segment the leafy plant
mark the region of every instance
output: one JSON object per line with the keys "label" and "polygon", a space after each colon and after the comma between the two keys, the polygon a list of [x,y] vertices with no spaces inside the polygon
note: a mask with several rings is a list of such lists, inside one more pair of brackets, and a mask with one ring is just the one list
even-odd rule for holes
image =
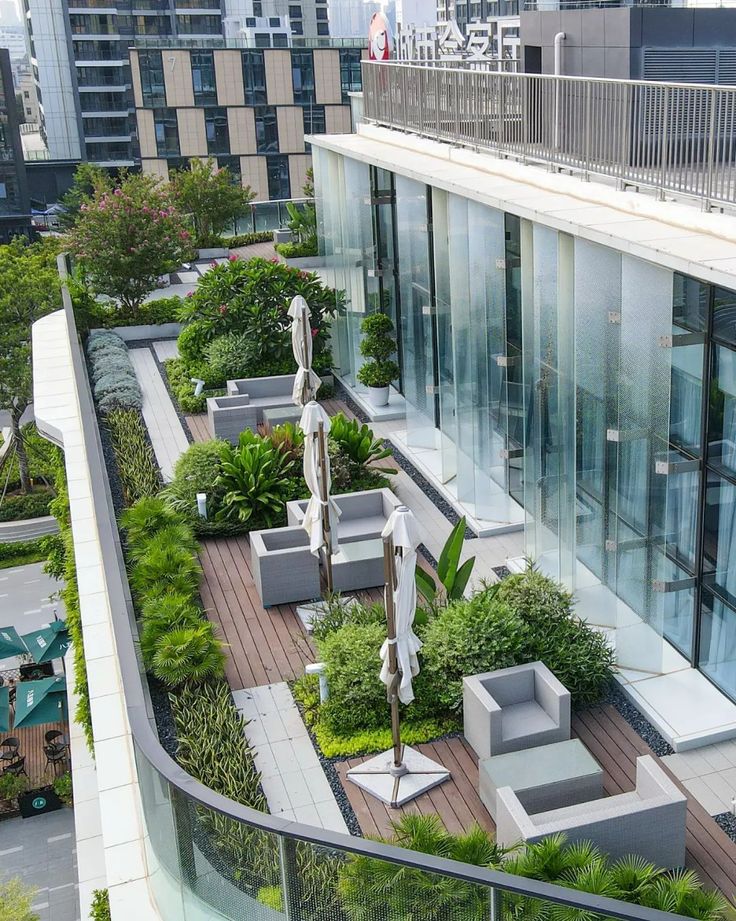
{"label": "leafy plant", "polygon": [[176,524],[181,520],[175,511],[160,497],[145,497],[138,500],[130,508],[126,508],[122,513],[120,521],[127,534],[128,541],[131,546],[137,545],[152,537],[161,529],[169,525]]}
{"label": "leafy plant", "polygon": [[300,428],[292,422],[286,422],[272,428],[269,438],[271,444],[290,460],[295,462],[303,457],[304,434]]}
{"label": "leafy plant", "polygon": [[394,325],[389,316],[383,313],[373,313],[365,318],[360,325],[363,336],[360,346],[361,355],[369,359],[361,366],[356,375],[357,380],[365,386],[379,388],[388,386],[399,376],[399,367],[390,357],[396,350],[396,344],[393,337]]}
{"label": "leafy plant", "polygon": [[146,427],[139,413],[135,410],[118,408],[108,412],[105,420],[108,428],[123,490],[123,497],[126,505],[131,505],[141,498],[155,496],[161,488],[161,478]]}
{"label": "leafy plant", "polygon": [[[350,857],[339,872],[338,889],[342,905],[350,921],[375,921],[375,905],[381,905],[381,917],[387,921],[405,921],[412,919],[439,921],[448,917],[457,917],[467,921],[486,921],[489,915],[489,893],[486,887],[363,856]],[[392,824],[394,833],[389,843],[434,856],[462,861],[476,866],[499,868],[505,853],[486,832],[476,825],[464,834],[452,835],[445,830],[437,816],[406,814]]]}
{"label": "leafy plant", "polygon": [[190,236],[182,217],[173,203],[170,192],[157,178],[148,175],[122,173],[114,190],[107,187],[95,189],[93,196],[81,205],[79,214],[69,239],[93,293],[112,297],[125,309],[134,313],[146,297],[157,285],[159,278],[177,268],[192,255]]}
{"label": "leafy plant", "polygon": [[39,921],[39,915],[32,908],[36,892],[34,888],[26,886],[20,877],[14,877],[4,881],[0,881],[0,921]]}
{"label": "leafy plant", "polygon": [[15,496],[6,496],[3,500],[0,493],[0,522],[23,520],[49,515],[49,504],[53,497],[46,489],[37,489],[36,491]]}
{"label": "leafy plant", "polygon": [[71,773],[67,771],[63,774],[55,778],[53,782],[53,787],[55,792],[65,805],[71,806],[73,802],[73,790]]}
{"label": "leafy plant", "polygon": [[87,346],[87,353],[90,363],[90,376],[93,382],[93,393],[99,408],[103,413],[109,413],[113,408],[138,409],[142,408],[142,394],[124,341],[114,333],[103,331],[90,333]]}
{"label": "leafy plant", "polygon": [[155,596],[144,602],[142,606],[142,629],[140,635],[141,652],[147,667],[151,667],[160,640],[168,631],[185,627],[196,627],[204,621],[202,611],[195,605],[190,595],[177,593],[170,593],[161,597]]}
{"label": "leafy plant", "polygon": [[[462,599],[475,563],[475,557],[470,558],[460,565],[460,556],[462,552],[467,519],[463,516],[453,528],[442,549],[437,568],[437,576],[444,592],[444,597],[449,601]],[[437,585],[431,574],[418,566],[414,574],[419,593],[431,604],[436,601],[438,592]]]}
{"label": "leafy plant", "polygon": [[49,545],[47,544],[48,538],[34,540],[0,543],[0,569],[14,567],[44,560],[47,555]]}
{"label": "leafy plant", "polygon": [[133,564],[129,578],[132,589],[142,599],[152,592],[154,586],[158,586],[161,592],[174,591],[193,595],[198,590],[201,568],[190,550],[167,542],[149,548],[149,553]]}
{"label": "leafy plant", "polygon": [[250,337],[241,333],[229,333],[215,338],[207,346],[205,352],[211,375],[218,380],[225,381],[245,377],[252,362],[250,357],[252,350]]}
{"label": "leafy plant", "polygon": [[152,673],[167,686],[174,687],[187,683],[198,684],[209,679],[221,677],[224,673],[225,658],[221,641],[215,636],[212,622],[204,621],[198,625],[177,627],[161,635],[154,645],[154,652],[150,659]]}
{"label": "leafy plant", "polygon": [[614,667],[614,655],[603,635],[595,631],[574,615],[572,594],[531,566],[523,574],[509,575],[498,584],[497,601],[509,607],[525,624],[525,641],[522,661],[543,661],[570,692],[577,705],[595,702],[612,678]]}
{"label": "leafy plant", "polygon": [[29,783],[28,778],[24,776],[7,773],[0,776],[0,799],[6,800],[7,802],[12,803],[17,800],[18,796],[28,789]]}
{"label": "leafy plant", "polygon": [[284,493],[289,484],[288,475],[294,463],[267,441],[256,437],[245,441],[241,435],[241,443],[236,447],[226,445],[221,449],[222,468],[216,482],[224,491],[223,506],[217,515],[222,518],[237,519],[244,522],[252,520],[263,521],[271,528],[277,516],[282,514],[284,506]]}
{"label": "leafy plant", "polygon": [[196,246],[206,247],[216,235],[243,213],[247,206],[255,197],[255,192],[249,187],[243,187],[227,168],[218,168],[215,160],[211,157],[206,160],[191,157],[187,169],[174,170],[171,177],[171,188],[175,202],[182,213],[189,215],[194,225]]}
{"label": "leafy plant", "polygon": [[422,670],[416,681],[416,701],[412,706],[426,714],[459,713],[462,702],[462,677],[514,665],[522,661],[525,647],[526,631],[522,618],[507,605],[497,600],[495,586],[474,595],[470,600],[463,599],[452,602],[431,619],[422,636],[423,644],[421,655]]}
{"label": "leafy plant", "polygon": [[89,916],[92,921],[111,921],[111,916],[109,898],[109,893],[107,889],[96,889],[93,893],[93,900]]}
{"label": "leafy plant", "polygon": [[201,522],[197,509],[197,494],[204,493],[207,497],[208,516],[212,518],[218,511],[222,499],[223,491],[216,483],[221,467],[221,455],[224,444],[221,440],[213,440],[205,442],[193,444],[180,456],[175,465],[173,481],[165,488],[163,493],[166,503],[180,515],[191,521],[195,529]]}
{"label": "leafy plant", "polygon": [[344,413],[340,412],[332,416],[329,437],[338,444],[343,452],[356,464],[366,465],[371,464],[378,471],[385,474],[393,474],[397,472],[396,468],[374,466],[375,462],[391,456],[391,450],[385,447],[380,439],[375,438],[373,431],[365,424],[361,424],[357,419],[348,420]]}

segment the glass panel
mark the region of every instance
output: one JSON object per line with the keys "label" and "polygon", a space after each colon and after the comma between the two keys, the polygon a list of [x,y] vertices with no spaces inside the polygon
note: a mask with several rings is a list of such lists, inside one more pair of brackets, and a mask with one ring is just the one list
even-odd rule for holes
{"label": "glass panel", "polygon": [[[457,439],[456,424],[455,357],[453,346],[453,315],[451,305],[451,292],[450,277],[451,271],[448,214],[448,194],[442,190],[432,189],[432,226],[437,354],[436,358],[439,392],[439,432],[441,456],[441,481],[446,484],[455,478],[457,471],[456,443]],[[467,267],[467,229],[465,220],[463,230],[465,241],[463,264]],[[470,295],[466,285],[459,297],[467,303]]]}
{"label": "glass panel", "polygon": [[[672,390],[670,412],[670,442],[696,455],[700,454],[702,408],[702,384],[704,344],[692,344],[683,346],[677,346],[672,349],[672,361],[671,382]],[[685,334],[686,330],[675,325],[672,331],[674,336]]]}
{"label": "glass panel", "polygon": [[713,335],[730,343],[736,343],[736,292],[721,288],[715,288],[713,295]]}
{"label": "glass panel", "polygon": [[[657,625],[658,630],[678,649],[687,657],[691,657],[695,598],[695,587],[692,585],[673,591],[655,593],[656,608],[652,618],[652,626]],[[653,570],[655,578],[671,585],[674,582],[686,579],[691,575],[666,556],[658,553],[655,557]]]}
{"label": "glass panel", "polygon": [[701,608],[700,635],[700,657],[699,666],[709,677],[732,697],[736,696],[736,612],[729,606],[709,592],[704,590]]}
{"label": "glass panel", "polygon": [[425,185],[398,175],[395,179],[398,247],[402,312],[401,332],[404,345],[403,353],[404,357],[403,382],[407,416],[407,438],[410,446],[436,448],[436,411],[434,390],[435,378],[433,334],[431,319],[431,304],[427,193]]}
{"label": "glass panel", "polygon": [[708,438],[708,462],[728,474],[736,474],[736,352],[723,347],[714,345],[710,389],[709,429]]}
{"label": "glass panel", "polygon": [[710,470],[707,475],[707,483],[704,516],[704,544],[703,553],[704,583],[718,591],[723,597],[736,603],[736,486]]}
{"label": "glass panel", "polygon": [[692,278],[675,273],[673,283],[673,322],[686,327],[692,330],[701,331],[706,328],[706,324],[709,299],[709,286],[704,283]]}

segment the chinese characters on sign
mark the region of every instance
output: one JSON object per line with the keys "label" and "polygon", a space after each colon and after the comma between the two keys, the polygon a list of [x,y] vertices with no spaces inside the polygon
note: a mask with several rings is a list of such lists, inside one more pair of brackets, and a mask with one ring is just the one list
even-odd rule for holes
{"label": "chinese characters on sign", "polygon": [[467,23],[465,36],[454,19],[431,26],[406,25],[397,32],[396,47],[398,60],[488,68],[500,70],[515,70],[517,56],[518,38],[509,42],[510,35],[518,34],[518,21],[511,24],[517,26],[513,31],[507,29],[507,24],[497,21]]}

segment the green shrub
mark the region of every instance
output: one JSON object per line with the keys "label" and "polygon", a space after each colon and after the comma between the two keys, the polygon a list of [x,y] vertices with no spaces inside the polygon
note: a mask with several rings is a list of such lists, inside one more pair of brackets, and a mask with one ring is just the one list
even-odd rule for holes
{"label": "green shrub", "polygon": [[[182,358],[167,360],[164,365],[170,388],[181,411],[185,413],[196,414],[206,412],[206,401],[208,397],[225,395],[224,389],[213,387],[211,383],[212,379],[209,367],[200,361],[189,365]],[[202,393],[198,396],[194,395],[195,385],[191,383],[192,378],[205,380],[206,386]]]}
{"label": "green shrub", "polygon": [[514,665],[522,661],[525,646],[526,632],[522,619],[507,605],[497,600],[495,586],[475,595],[472,599],[455,601],[442,610],[430,621],[422,638],[424,644],[420,654],[422,670],[416,682],[416,701],[414,706],[429,714],[446,713],[459,713],[462,703],[462,677]]}
{"label": "green shrub", "polygon": [[[330,437],[337,442],[344,453],[355,463],[361,465],[373,464],[377,461],[391,456],[391,450],[385,447],[381,439],[376,439],[372,430],[366,424],[362,424],[356,419],[349,420],[341,411],[331,418]],[[396,468],[373,467],[385,474],[396,474]]]}
{"label": "green shrub", "polygon": [[179,523],[181,519],[173,509],[159,496],[157,497],[145,497],[138,500],[130,508],[126,508],[122,513],[120,521],[127,534],[129,545],[134,546],[143,542],[154,536],[158,531],[166,526]]}
{"label": "green shrub", "polygon": [[87,344],[87,354],[90,361],[90,376],[93,382],[93,393],[100,412],[107,413],[116,408],[133,409],[141,410],[142,404],[142,394],[124,341],[114,333],[103,331],[90,334]]}
{"label": "green shrub", "polygon": [[171,630],[186,627],[196,627],[204,621],[202,612],[193,602],[189,595],[171,593],[160,597],[155,596],[142,604],[142,628],[140,634],[140,646],[144,661],[148,669],[152,666],[159,640]]}
{"label": "green shrub", "polygon": [[274,248],[280,255],[286,259],[294,259],[317,256],[319,252],[317,239],[308,239],[310,240],[275,244]]}
{"label": "green shrub", "polygon": [[206,493],[208,517],[212,518],[219,510],[223,494],[223,489],[215,484],[221,469],[221,454],[224,442],[216,439],[206,442],[192,444],[179,458],[175,464],[173,481],[165,488],[163,495],[168,505],[196,526],[201,520],[197,511],[197,493]]}
{"label": "green shrub", "polygon": [[130,584],[137,596],[143,598],[153,590],[154,586],[193,595],[198,591],[201,568],[189,549],[170,544],[159,544],[150,548],[148,553],[133,565],[130,574]]}
{"label": "green shrub", "polygon": [[329,700],[322,706],[322,717],[326,726],[338,733],[347,734],[359,731],[386,727],[389,716],[385,687],[379,680],[380,665],[379,652],[386,635],[386,625],[377,622],[363,624],[347,623],[341,629],[329,634],[318,643],[320,658],[325,664],[325,673],[330,691]]}
{"label": "green shrub", "polygon": [[169,687],[176,687],[186,683],[199,684],[207,680],[222,677],[224,673],[225,658],[221,641],[215,636],[213,624],[208,621],[203,621],[195,626],[191,625],[176,627],[161,635],[155,643],[153,653],[150,657],[150,669],[157,678]]}
{"label": "green shrub", "polygon": [[0,500],[0,522],[25,520],[49,515],[49,505],[53,497],[47,490],[41,489],[28,494],[12,495]]}
{"label": "green shrub", "polygon": [[28,777],[21,775],[7,774],[0,775],[0,799],[11,803],[15,803],[20,795],[28,789],[29,785]]}
{"label": "green shrub", "polygon": [[20,877],[14,877],[0,882],[0,921],[39,921],[39,915],[32,908],[36,894],[36,889],[25,885]]}
{"label": "green shrub", "polygon": [[575,617],[572,596],[557,583],[530,567],[523,574],[509,575],[499,584],[496,599],[516,614],[525,624],[525,641],[522,661],[543,661],[570,692],[574,703],[578,705],[588,704],[597,701],[613,676],[615,658],[603,635]]}
{"label": "green shrub", "polygon": [[284,494],[289,485],[288,475],[292,469],[294,463],[267,441],[244,431],[237,447],[225,445],[222,450],[222,467],[216,483],[224,492],[222,506],[217,517],[245,522],[262,522],[271,528],[278,517],[283,517],[284,507]]}
{"label": "green shrub", "polygon": [[257,243],[270,242],[273,240],[273,231],[260,231],[250,233],[238,234],[226,237],[221,237],[221,244],[232,249],[252,245]]}
{"label": "green shrub", "polygon": [[208,324],[203,321],[196,321],[190,323],[183,329],[178,338],[177,343],[180,357],[186,362],[196,362],[201,360],[208,344],[213,338]]}
{"label": "green shrub", "polygon": [[[38,481],[51,480],[52,472],[59,449],[41,436],[38,432],[35,423],[27,423],[21,427],[21,433],[26,450],[28,461],[30,479],[38,486]],[[10,455],[6,460],[2,470],[2,477],[1,481],[4,486],[7,480],[7,490],[12,491],[20,487],[20,477],[17,454],[11,449]],[[4,442],[0,433],[0,446]]]}
{"label": "green shrub", "polygon": [[0,543],[0,569],[13,567],[46,560],[49,545],[47,542],[50,538],[42,538],[35,540]]}
{"label": "green shrub", "polygon": [[111,917],[109,899],[109,894],[107,889],[96,889],[93,893],[93,900],[89,916],[92,921],[111,921]]}
{"label": "green shrub", "polygon": [[131,505],[141,498],[155,496],[161,487],[161,479],[153,450],[148,437],[147,429],[139,412],[133,409],[118,408],[108,412],[105,419],[109,432],[123,491],[125,505]]}
{"label": "green shrub", "polygon": [[214,338],[208,345],[205,352],[211,375],[219,382],[223,383],[229,380],[241,378],[248,376],[251,363],[250,358],[251,350],[249,337],[241,333],[231,333]]}
{"label": "green shrub", "polygon": [[67,772],[55,778],[53,782],[53,787],[55,792],[65,805],[70,806],[73,804],[73,790],[71,773]]}

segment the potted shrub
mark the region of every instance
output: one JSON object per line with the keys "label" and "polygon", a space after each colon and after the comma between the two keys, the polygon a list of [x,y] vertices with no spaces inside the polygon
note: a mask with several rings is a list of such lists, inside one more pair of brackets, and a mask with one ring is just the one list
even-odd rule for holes
{"label": "potted shrub", "polygon": [[7,773],[0,776],[0,800],[5,801],[11,810],[18,809],[18,797],[28,789],[28,779],[24,776]]}
{"label": "potted shrub", "polygon": [[396,351],[396,344],[393,337],[394,328],[393,321],[384,313],[375,313],[365,318],[361,324],[361,330],[364,335],[360,345],[361,355],[368,359],[361,367],[356,375],[358,381],[368,388],[368,399],[374,407],[386,406],[389,398],[389,385],[399,376],[399,367],[391,357]]}

